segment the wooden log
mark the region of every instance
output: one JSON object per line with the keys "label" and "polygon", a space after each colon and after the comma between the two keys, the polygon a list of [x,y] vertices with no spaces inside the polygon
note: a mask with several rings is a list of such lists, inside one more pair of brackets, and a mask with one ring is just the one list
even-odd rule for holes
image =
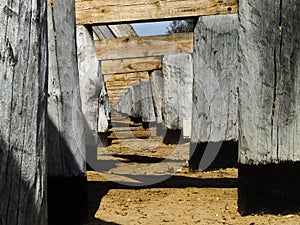
{"label": "wooden log", "polygon": [[240,50],[239,54],[240,66],[239,73],[240,79],[239,92],[239,122],[240,126],[239,145],[239,211],[244,215],[261,212],[268,213],[287,213],[300,211],[300,196],[299,192],[300,168],[299,164],[300,156],[300,91],[300,50],[300,35],[299,31],[300,15],[300,2],[295,0],[282,1],[278,0],[262,2],[258,0],[250,1],[240,0],[239,5],[239,18],[240,22],[239,29],[239,42]]}
{"label": "wooden log", "polygon": [[113,39],[95,40],[95,45],[97,50],[98,60],[107,60],[144,57],[159,56],[170,54],[183,53],[193,53],[193,33],[177,33],[175,34],[162,35],[154,36],[132,37],[118,38]]}
{"label": "wooden log", "polygon": [[[46,162],[46,150],[45,136],[46,122],[47,72],[47,32],[46,1],[40,1],[39,4],[34,4],[30,1],[15,2],[9,1],[0,1],[0,21],[1,25],[0,34],[0,135],[0,224],[5,225],[25,225],[36,224],[47,225]],[[30,20],[27,18],[30,14]]]}
{"label": "wooden log", "polygon": [[192,56],[189,54],[178,54],[176,55],[169,55],[163,57],[163,74],[164,78],[163,97],[163,110],[162,112],[164,120],[164,124],[168,129],[175,130],[182,129],[182,124],[183,118],[192,117],[192,96],[193,74]]}
{"label": "wooden log", "polygon": [[86,195],[86,175],[84,120],[82,115],[80,94],[79,87],[79,78],[76,49],[75,28],[75,8],[74,1],[55,1],[48,5],[48,30],[49,62],[48,101],[48,135],[47,139],[48,157],[48,199],[49,221],[52,223],[68,223],[81,221],[85,221],[87,216]]}
{"label": "wooden log", "polygon": [[156,121],[153,103],[152,96],[152,92],[149,78],[147,79],[141,79],[140,84],[140,95],[138,99],[136,99],[137,103],[139,100],[141,103],[142,121],[145,123],[155,122]]}
{"label": "wooden log", "polygon": [[112,0],[108,2],[97,0],[76,0],[76,16],[77,24],[106,24],[118,22],[126,22],[137,21],[169,19],[188,17],[192,17],[219,14],[237,13],[237,0],[221,0],[223,1],[215,0],[199,0],[195,1],[189,0],[161,0],[157,1],[151,0],[143,0],[139,1],[133,0],[125,0],[121,2],[117,0]]}
{"label": "wooden log", "polygon": [[103,75],[104,74],[117,74],[139,72],[149,71],[158,70],[162,68],[161,57],[159,56],[157,57],[136,58],[129,59],[111,60],[109,60],[101,61],[101,66]]}

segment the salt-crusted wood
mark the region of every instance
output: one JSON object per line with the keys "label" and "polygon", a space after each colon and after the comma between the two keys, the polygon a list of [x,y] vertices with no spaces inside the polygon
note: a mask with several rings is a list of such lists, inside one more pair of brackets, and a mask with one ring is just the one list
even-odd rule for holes
{"label": "salt-crusted wood", "polygon": [[20,2],[8,0],[0,2],[0,95],[0,214],[0,225],[27,225],[36,224],[47,225],[46,164],[46,151],[45,134],[46,125],[47,67],[48,63],[47,58],[47,30],[46,1],[39,1],[39,4],[33,1],[24,0]]}
{"label": "salt-crusted wood", "polygon": [[79,88],[79,80],[76,51],[74,11],[72,4],[64,1],[54,1],[53,5],[49,5],[48,14],[49,75],[48,90],[48,110],[49,126],[47,142],[48,144],[48,175],[55,176],[84,176],[85,172],[85,159],[84,123],[81,108],[81,102]]}
{"label": "salt-crusted wood", "polygon": [[238,23],[238,15],[218,15],[214,16],[200,17],[196,25],[194,32],[195,37],[194,42],[194,52],[193,56],[194,64],[193,105],[192,134],[191,141],[196,143],[203,142],[214,142],[230,140],[237,140],[238,129],[237,120],[237,72],[238,66],[237,53],[238,35],[237,31]]}
{"label": "salt-crusted wood", "polygon": [[[77,26],[77,46],[78,64],[79,72],[80,92],[82,103],[82,109],[83,113],[86,123],[86,135],[91,131],[95,138],[93,139],[97,140],[97,132],[106,132],[108,129],[108,120],[105,105],[105,101],[102,100],[101,97],[105,97],[105,85],[103,76],[101,72],[100,64],[97,58],[93,40],[88,30],[83,26]],[[104,91],[104,93],[100,92]]]}
{"label": "salt-crusted wood", "polygon": [[240,49],[239,58],[241,64],[239,74],[241,80],[239,89],[240,91],[239,105],[240,111],[239,121],[240,125],[240,141],[239,162],[245,164],[255,164],[278,163],[284,161],[300,161],[300,70],[300,34],[299,30],[300,16],[300,5],[299,1],[292,0],[284,1],[277,0],[273,1],[252,1],[240,0],[239,19],[240,19],[239,34],[239,43]]}
{"label": "salt-crusted wood", "polygon": [[189,54],[178,54],[176,55],[169,55],[163,57],[163,74],[164,78],[163,95],[163,103],[162,110],[164,121],[164,125],[169,129],[182,129],[182,124],[183,118],[192,116],[192,96],[193,74],[192,56]]}
{"label": "salt-crusted wood", "polygon": [[164,86],[163,79],[163,75],[161,70],[156,70],[151,73],[150,78],[151,90],[152,88],[153,101],[155,113],[157,123],[162,123],[162,112],[163,94],[163,84]]}
{"label": "salt-crusted wood", "polygon": [[153,103],[152,96],[152,92],[149,79],[141,79],[140,82],[140,99],[136,99],[136,101],[140,100],[141,103],[142,119],[143,122],[154,122],[156,121]]}

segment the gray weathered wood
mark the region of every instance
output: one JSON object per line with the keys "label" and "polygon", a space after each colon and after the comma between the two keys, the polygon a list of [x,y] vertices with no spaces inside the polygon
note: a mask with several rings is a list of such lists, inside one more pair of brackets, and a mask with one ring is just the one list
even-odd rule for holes
{"label": "gray weathered wood", "polygon": [[[94,137],[93,139],[97,140],[97,132],[106,132],[108,129],[108,121],[107,114],[108,108],[106,108],[105,99],[107,96],[103,75],[102,76],[101,71],[100,64],[97,58],[96,52],[93,40],[88,30],[83,26],[77,26],[77,46],[78,64],[79,72],[80,92],[82,104],[82,110],[87,126],[85,127],[86,131],[85,133],[86,137],[86,145],[92,143],[88,139],[87,135],[92,133]],[[94,143],[97,144],[97,141]]]}
{"label": "gray weathered wood", "polygon": [[163,105],[162,110],[164,121],[164,125],[169,129],[182,129],[182,124],[183,118],[192,116],[192,96],[193,74],[192,56],[189,54],[178,54],[176,55],[169,55],[163,57],[163,74],[164,78],[163,99]]}
{"label": "gray weathered wood", "polygon": [[214,142],[230,140],[237,140],[238,136],[237,113],[237,73],[238,61],[237,53],[238,35],[237,31],[238,23],[238,15],[217,15],[215,16],[200,17],[194,31],[194,51],[193,58],[194,62],[193,105],[192,132],[191,141],[196,143],[203,142]]}
{"label": "gray weathered wood", "polygon": [[46,0],[38,2],[24,0],[23,2],[7,0],[0,3],[0,114],[0,225],[32,225],[34,224],[47,225],[46,167],[45,134],[46,121],[47,71],[47,31]]}
{"label": "gray weathered wood", "polygon": [[[149,78],[147,79],[141,79],[140,82],[140,99],[139,99],[141,102],[142,120],[144,122],[154,122],[156,121],[153,103],[151,85],[150,87],[150,82]],[[136,100],[138,100],[137,98]]]}
{"label": "gray weathered wood", "polygon": [[70,1],[54,1],[53,5],[49,5],[48,13],[49,63],[48,101],[48,111],[49,125],[47,143],[48,141],[48,176],[76,177],[85,176],[85,147],[84,124],[81,108],[82,109],[79,88],[79,79],[76,50],[74,0]]}
{"label": "gray weathered wood", "polygon": [[300,16],[300,2],[293,0],[282,1],[278,0],[274,1],[252,1],[240,0],[239,13],[240,22],[239,31],[239,44],[240,48],[239,59],[241,64],[239,72],[240,80],[240,93],[239,102],[240,114],[239,118],[240,128],[240,137],[239,162],[246,164],[257,164],[278,163],[284,161],[299,161],[300,159],[300,86],[300,34],[299,30]]}
{"label": "gray weathered wood", "polygon": [[163,94],[163,85],[164,87],[163,79],[163,75],[161,70],[154,70],[150,75],[150,81],[153,97],[153,101],[156,119],[157,123],[162,123],[162,112]]}

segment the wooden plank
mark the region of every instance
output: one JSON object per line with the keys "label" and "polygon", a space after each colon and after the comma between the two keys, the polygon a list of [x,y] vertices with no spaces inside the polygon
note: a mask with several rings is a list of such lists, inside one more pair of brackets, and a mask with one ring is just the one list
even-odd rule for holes
{"label": "wooden plank", "polygon": [[109,60],[101,61],[101,64],[102,74],[107,75],[105,74],[125,73],[138,72],[149,71],[158,70],[162,68],[161,57],[159,56],[157,57],[136,58],[129,59]]}
{"label": "wooden plank", "polygon": [[76,24],[108,24],[118,22],[125,22],[153,20],[170,19],[188,17],[197,17],[207,15],[235,13],[237,13],[237,0],[138,0],[126,0],[122,1],[116,0],[105,1],[97,0],[76,0]]}
{"label": "wooden plank", "polygon": [[20,2],[9,0],[7,1],[0,1],[0,22],[1,26],[0,33],[0,109],[0,194],[0,224],[7,225],[15,224],[19,225],[32,224],[39,224],[44,225],[48,224],[47,219],[46,154],[46,131],[47,71],[47,26],[46,1],[39,1],[39,4],[33,4],[28,0]]}
{"label": "wooden plank", "polygon": [[185,53],[193,53],[193,33],[177,33],[175,34],[162,35],[154,36],[134,37],[128,38],[122,38],[99,40],[95,40],[95,45],[97,50],[98,60],[108,60],[117,59],[132,58],[168,55],[168,54]]}
{"label": "wooden plank", "polygon": [[[84,124],[82,113],[79,82],[79,77],[76,50],[76,25],[74,20],[75,14],[75,4],[74,0],[67,1],[54,0],[52,4],[48,6],[48,25],[49,67],[48,94],[48,134],[47,138],[48,178],[48,203],[49,221],[54,224],[67,222],[68,223],[73,223],[86,220],[87,214],[87,208],[85,199],[86,195],[86,170]],[[79,198],[74,198],[74,196],[82,196]],[[70,210],[65,211],[66,207]]]}
{"label": "wooden plank", "polygon": [[116,38],[117,37],[127,37],[138,36],[134,29],[131,25],[132,24],[117,24],[115,25],[108,25],[109,29],[112,31]]}
{"label": "wooden plank", "polygon": [[195,40],[195,48],[193,60],[194,60],[193,104],[192,135],[191,141],[195,143],[206,142],[217,142],[222,141],[237,140],[238,136],[237,111],[237,76],[238,58],[237,54],[238,36],[238,19],[237,15],[218,15],[214,16],[200,17],[194,30]]}
{"label": "wooden plank", "polygon": [[161,70],[156,70],[152,72],[150,76],[150,81],[153,97],[153,101],[156,119],[158,124],[163,122],[162,114],[163,98],[163,90],[164,82],[163,75]]}
{"label": "wooden plank", "polygon": [[150,76],[149,75],[148,72],[138,72],[134,73],[129,73],[119,74],[115,74],[105,75],[104,78],[106,82],[109,81],[122,81],[134,79],[146,78]]}

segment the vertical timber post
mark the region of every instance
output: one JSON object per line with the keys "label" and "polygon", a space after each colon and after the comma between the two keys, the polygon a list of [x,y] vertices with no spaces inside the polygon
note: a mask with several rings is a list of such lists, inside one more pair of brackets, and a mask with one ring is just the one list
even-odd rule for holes
{"label": "vertical timber post", "polygon": [[239,54],[240,67],[239,74],[240,78],[239,111],[240,134],[239,139],[239,181],[238,202],[239,212],[243,215],[255,213],[287,213],[300,212],[300,194],[299,190],[300,182],[300,31],[299,27],[300,19],[300,2],[296,0],[277,0],[273,1],[247,0],[239,0],[239,45],[240,49]]}
{"label": "vertical timber post", "polygon": [[237,154],[238,150],[237,143],[238,135],[237,112],[237,79],[238,59],[237,55],[238,33],[237,29],[238,23],[238,17],[235,13],[231,15],[220,15],[200,17],[195,27],[194,34],[194,57],[193,55],[194,64],[193,98],[192,129],[190,151],[189,169],[192,171],[200,169],[201,170],[231,166],[237,165]]}
{"label": "vertical timber post", "polygon": [[43,225],[47,225],[46,168],[46,142],[45,131],[46,127],[47,67],[47,18],[46,9],[47,3],[45,0],[39,1],[31,1],[25,0],[21,2],[10,0],[0,1],[0,94],[0,216],[0,225],[31,225],[36,224]]}
{"label": "vertical timber post", "polygon": [[47,140],[48,172],[48,202],[49,224],[78,224],[87,220],[87,183],[86,172],[84,124],[79,87],[79,76],[77,60],[76,43],[75,4],[74,0],[54,0],[48,2],[48,26],[49,66],[48,99],[48,136]]}

